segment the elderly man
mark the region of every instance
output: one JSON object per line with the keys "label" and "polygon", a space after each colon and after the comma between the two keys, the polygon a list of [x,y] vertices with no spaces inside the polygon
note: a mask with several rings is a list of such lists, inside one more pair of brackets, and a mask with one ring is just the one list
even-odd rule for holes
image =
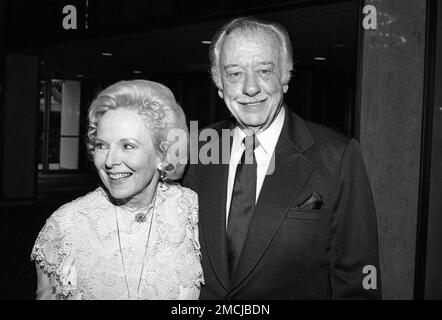
{"label": "elderly man", "polygon": [[[238,18],[225,25],[214,37],[211,48],[211,72],[219,94],[234,118],[214,124],[211,128],[219,133],[219,140],[209,142],[219,146],[221,153],[229,153],[228,162],[197,163],[190,166],[184,183],[199,193],[200,239],[204,275],[206,283],[201,292],[201,299],[353,299],[380,298],[381,294],[378,262],[377,223],[370,187],[360,150],[356,141],[323,126],[304,121],[283,104],[283,95],[287,92],[292,68],[291,44],[288,34],[282,26],[249,18]],[[224,129],[232,129],[231,145],[227,149],[221,139]]]}

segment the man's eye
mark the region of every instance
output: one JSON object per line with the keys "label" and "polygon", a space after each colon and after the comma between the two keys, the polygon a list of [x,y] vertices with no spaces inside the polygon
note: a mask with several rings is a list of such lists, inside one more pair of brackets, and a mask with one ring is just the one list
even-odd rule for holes
{"label": "man's eye", "polygon": [[227,74],[227,78],[230,80],[238,80],[241,76],[241,72],[232,72]]}
{"label": "man's eye", "polygon": [[272,74],[272,70],[266,69],[261,69],[263,70],[258,70],[258,73],[263,76],[270,76],[268,75]]}

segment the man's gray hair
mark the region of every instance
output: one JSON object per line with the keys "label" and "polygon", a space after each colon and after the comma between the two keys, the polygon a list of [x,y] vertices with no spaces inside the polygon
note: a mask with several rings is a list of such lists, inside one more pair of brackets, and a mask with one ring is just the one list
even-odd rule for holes
{"label": "man's gray hair", "polygon": [[285,86],[290,80],[291,76],[291,72],[293,68],[292,45],[287,30],[281,25],[277,23],[261,21],[252,17],[239,17],[227,23],[220,29],[218,31],[213,38],[210,48],[211,73],[213,81],[218,88],[222,88],[221,80],[220,59],[220,53],[226,37],[231,33],[237,30],[244,32],[267,32],[274,35],[279,43],[281,63],[280,67],[282,82]]}

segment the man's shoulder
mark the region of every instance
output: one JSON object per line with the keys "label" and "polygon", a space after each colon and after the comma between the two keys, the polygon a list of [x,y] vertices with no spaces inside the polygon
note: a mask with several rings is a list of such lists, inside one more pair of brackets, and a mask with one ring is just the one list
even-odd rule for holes
{"label": "man's shoulder", "polygon": [[335,129],[328,127],[324,125],[304,120],[305,125],[311,134],[314,139],[316,144],[320,145],[326,145],[338,148],[345,148],[348,144],[351,138],[347,136],[343,133]]}
{"label": "man's shoulder", "polygon": [[314,141],[311,147],[305,151],[305,156],[309,159],[316,163],[317,166],[322,166],[335,173],[342,165],[342,161],[345,161],[345,154],[353,155],[359,152],[358,142],[354,139],[337,130],[324,125],[304,120],[302,120],[306,129],[310,134]]}
{"label": "man's shoulder", "polygon": [[305,131],[304,135],[310,136],[312,143],[311,147],[306,150],[307,154],[314,158],[318,157],[321,159],[335,159],[337,162],[342,156],[352,140],[350,137],[337,130],[321,124],[302,119],[300,116],[295,115],[295,126],[301,126],[305,128],[300,131]]}

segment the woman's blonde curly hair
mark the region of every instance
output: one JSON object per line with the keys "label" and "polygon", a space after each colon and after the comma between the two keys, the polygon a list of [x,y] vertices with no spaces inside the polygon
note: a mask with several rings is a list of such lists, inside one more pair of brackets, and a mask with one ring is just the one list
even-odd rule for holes
{"label": "woman's blonde curly hair", "polygon": [[182,177],[188,157],[187,153],[188,139],[188,129],[186,123],[185,115],[181,107],[177,103],[173,94],[166,86],[155,82],[144,80],[131,80],[129,81],[121,81],[114,84],[101,91],[89,107],[88,116],[87,147],[89,154],[93,157],[95,149],[95,141],[97,134],[97,129],[100,119],[107,111],[122,108],[126,109],[137,110],[139,115],[144,119],[146,127],[152,133],[151,138],[161,160],[163,168],[172,167],[174,170],[165,170],[166,174],[162,177],[169,180],[175,180]]}

